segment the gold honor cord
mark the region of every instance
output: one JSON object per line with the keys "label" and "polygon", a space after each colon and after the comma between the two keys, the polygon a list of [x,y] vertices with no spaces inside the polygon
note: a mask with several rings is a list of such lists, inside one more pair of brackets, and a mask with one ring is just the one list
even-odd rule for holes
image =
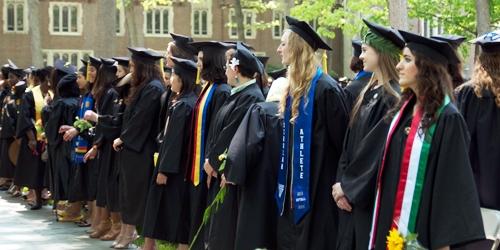
{"label": "gold honor cord", "polygon": [[324,51],[322,57],[322,65],[324,72],[328,74],[328,56],[326,51]]}

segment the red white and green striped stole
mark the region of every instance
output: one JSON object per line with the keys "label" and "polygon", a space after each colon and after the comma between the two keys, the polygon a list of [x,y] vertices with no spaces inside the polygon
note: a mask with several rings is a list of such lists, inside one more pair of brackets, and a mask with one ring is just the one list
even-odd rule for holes
{"label": "red white and green striped stole", "polygon": [[[408,136],[406,140],[405,147],[401,164],[399,181],[396,194],[391,229],[396,229],[405,237],[410,233],[415,233],[418,214],[430,150],[433,137],[436,127],[436,123],[432,124],[427,130],[425,134],[419,133],[422,129],[422,120],[424,112],[422,108],[419,108],[413,118]],[[407,100],[403,105],[400,110],[392,120],[387,138],[381,168],[378,176],[376,190],[376,196],[370,236],[370,242],[369,249],[375,249],[375,244],[380,208],[380,203],[381,181],[388,149],[394,132],[400,122],[401,117],[413,97]],[[438,112],[438,118],[446,106],[450,103],[450,98],[445,95],[445,99]]]}

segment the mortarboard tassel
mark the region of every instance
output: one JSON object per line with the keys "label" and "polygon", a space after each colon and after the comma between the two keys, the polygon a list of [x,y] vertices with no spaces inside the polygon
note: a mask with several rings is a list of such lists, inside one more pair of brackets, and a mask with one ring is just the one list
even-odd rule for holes
{"label": "mortarboard tassel", "polygon": [[197,68],[196,79],[195,83],[199,85],[201,84],[200,77],[200,70],[198,66]]}
{"label": "mortarboard tassel", "polygon": [[163,79],[164,77],[164,58],[161,58],[160,61],[160,69],[162,77]]}
{"label": "mortarboard tassel", "polygon": [[89,83],[90,79],[90,64],[91,66],[90,62],[90,59],[89,59],[87,64],[86,71],[86,79]]}
{"label": "mortarboard tassel", "polygon": [[325,73],[328,73],[328,56],[326,51],[324,51],[322,57],[322,66]]}

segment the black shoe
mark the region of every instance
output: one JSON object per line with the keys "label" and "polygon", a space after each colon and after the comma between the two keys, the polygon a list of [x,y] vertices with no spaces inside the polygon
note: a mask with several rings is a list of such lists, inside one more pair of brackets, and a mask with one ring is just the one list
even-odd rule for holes
{"label": "black shoe", "polygon": [[10,188],[10,184],[9,186],[5,185],[1,186],[0,187],[0,191],[6,191]]}
{"label": "black shoe", "polygon": [[31,210],[38,210],[42,208],[42,202],[38,202],[34,204],[33,204],[30,209]]}

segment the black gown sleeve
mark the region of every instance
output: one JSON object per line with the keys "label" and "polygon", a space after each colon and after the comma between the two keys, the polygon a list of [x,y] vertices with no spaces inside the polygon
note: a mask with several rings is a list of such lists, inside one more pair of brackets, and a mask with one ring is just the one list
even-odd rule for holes
{"label": "black gown sleeve", "polygon": [[261,160],[260,157],[262,150],[262,142],[265,136],[265,128],[260,112],[261,111],[260,106],[253,104],[250,108],[243,119],[231,141],[227,155],[227,160],[226,164],[229,166],[226,177],[228,181],[238,185],[243,185],[246,180],[247,174],[250,168],[255,165]]}
{"label": "black gown sleeve", "polygon": [[[322,112],[325,116],[327,134],[329,138],[329,141],[333,142],[334,149],[338,152],[342,152],[344,138],[348,125],[349,117],[349,113],[344,92],[337,85],[332,88],[327,88],[323,94],[320,98],[322,107],[328,112]],[[336,82],[332,84],[337,84]]]}
{"label": "black gown sleeve", "polygon": [[191,131],[190,127],[192,111],[192,107],[182,102],[174,107],[170,116],[168,127],[161,147],[160,156],[163,159],[158,166],[160,172],[170,174],[168,173],[176,174],[180,173],[183,162],[183,152],[186,148],[186,138],[190,138],[189,134]]}
{"label": "black gown sleeve", "polygon": [[[252,96],[245,97],[241,97],[241,101],[237,103],[235,108],[228,114],[221,114],[220,111],[218,115],[229,115],[224,119],[225,127],[220,131],[212,131],[215,133],[213,137],[214,141],[209,152],[208,158],[210,164],[214,169],[217,173],[222,161],[218,158],[228,148],[231,141],[237,129],[240,124],[242,119],[248,110],[249,106],[258,101],[256,97]],[[224,173],[228,169],[227,165]]]}
{"label": "black gown sleeve", "polygon": [[[109,89],[103,97],[102,103],[100,106],[100,114],[98,115],[106,115],[111,116],[113,112],[114,106],[119,97],[117,92],[113,89]],[[106,129],[99,123],[99,119],[98,117],[98,121],[95,127],[95,132],[94,145],[100,145],[104,139],[108,140],[112,140],[117,138],[116,137],[112,138],[109,133],[106,133]]]}
{"label": "black gown sleeve", "polygon": [[468,151],[470,138],[463,119],[458,112],[445,115],[443,111],[442,125],[437,127],[434,138],[441,140],[437,143],[432,143],[432,147],[437,147],[437,151],[432,149],[429,158],[435,158],[428,163],[435,168],[432,175],[426,175],[430,180],[425,182],[431,184],[424,187],[423,193],[430,194],[431,199],[422,199],[422,207],[431,209],[420,209],[421,216],[430,223],[427,227],[429,231],[424,237],[428,236],[432,239],[423,239],[423,242],[430,242],[429,249],[436,249],[441,247],[484,238],[484,233],[478,196],[468,156]]}
{"label": "black gown sleeve", "polygon": [[142,149],[151,132],[157,127],[157,124],[152,124],[154,117],[158,115],[159,109],[159,103],[162,92],[163,91],[159,88],[150,84],[146,85],[137,98],[139,98],[130,112],[132,112],[130,119],[123,125],[120,137],[124,144],[124,146],[139,153]]}
{"label": "black gown sleeve", "polygon": [[27,91],[23,96],[21,103],[18,107],[19,112],[16,126],[16,137],[20,138],[24,136],[28,131],[34,129],[35,111],[35,106],[33,94],[31,91]]}

